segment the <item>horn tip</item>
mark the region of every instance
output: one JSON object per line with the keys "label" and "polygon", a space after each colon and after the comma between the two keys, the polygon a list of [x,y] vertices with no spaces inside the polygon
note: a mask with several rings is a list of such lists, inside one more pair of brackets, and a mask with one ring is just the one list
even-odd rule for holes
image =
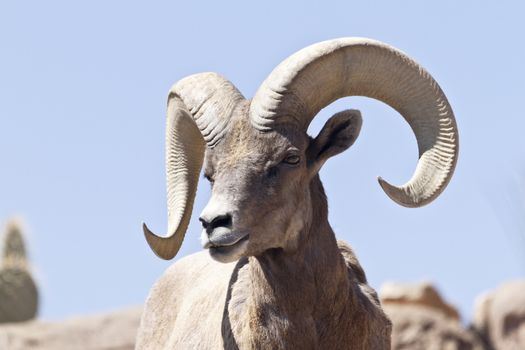
{"label": "horn tip", "polygon": [[420,207],[428,203],[428,201],[422,200],[409,195],[406,190],[402,186],[401,188],[396,186],[392,185],[380,176],[378,176],[377,180],[379,184],[388,197],[398,204],[405,207],[411,208],[415,208]]}
{"label": "horn tip", "polygon": [[173,252],[168,249],[163,248],[166,246],[164,243],[165,238],[157,235],[150,230],[144,222],[142,222],[142,225],[145,238],[148,244],[152,250],[155,254],[157,256],[162,259],[167,260],[171,260],[175,256],[177,252]]}

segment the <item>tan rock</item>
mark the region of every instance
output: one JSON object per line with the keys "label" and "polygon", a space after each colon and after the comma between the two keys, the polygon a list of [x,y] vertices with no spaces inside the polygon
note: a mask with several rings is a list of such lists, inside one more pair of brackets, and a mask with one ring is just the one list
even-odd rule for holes
{"label": "tan rock", "polygon": [[389,282],[382,286],[380,294],[382,303],[387,304],[404,304],[417,305],[430,308],[434,310],[442,313],[446,316],[455,320],[459,320],[459,313],[455,307],[445,302],[433,285],[428,282],[414,283],[395,283]]}
{"label": "tan rock", "polygon": [[517,350],[521,350],[525,349],[525,280],[507,282],[493,292],[480,296],[476,303],[475,313],[473,322],[475,328],[494,349]]}
{"label": "tan rock", "polygon": [[459,321],[447,317],[441,313],[429,308],[418,306],[420,305],[398,304],[384,305],[384,310],[390,318],[393,324],[392,339],[392,349],[415,350],[484,350],[483,344],[476,335],[465,329]]}
{"label": "tan rock", "polygon": [[392,336],[392,349],[407,350],[411,349],[440,350],[481,350],[485,348],[476,334],[464,328],[459,319],[459,314],[456,309],[444,301],[435,288],[430,283],[404,284],[388,283],[381,288],[380,296],[383,308],[393,323]]}
{"label": "tan rock", "polygon": [[134,349],[136,333],[139,325],[142,308],[132,308],[126,310],[100,315],[79,317],[59,322],[31,321],[13,324],[5,324],[0,326],[0,349],[19,350],[126,350]]}

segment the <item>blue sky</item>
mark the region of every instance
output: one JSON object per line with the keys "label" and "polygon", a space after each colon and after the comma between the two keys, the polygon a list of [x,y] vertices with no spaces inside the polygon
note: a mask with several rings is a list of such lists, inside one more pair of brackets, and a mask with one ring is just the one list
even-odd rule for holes
{"label": "blue sky", "polygon": [[[284,58],[309,44],[336,37],[361,36],[377,39],[398,47],[423,65],[441,85],[454,109],[460,132],[460,157],[454,178],[439,200],[421,209],[408,209],[397,206],[383,194],[375,179],[379,175],[398,185],[410,178],[417,161],[417,146],[407,124],[396,112],[380,102],[364,98],[343,98],[322,111],[309,130],[315,135],[329,116],[343,108],[360,108],[365,122],[359,139],[350,150],[330,160],[320,172],[329,198],[330,220],[338,236],[353,245],[372,285],[377,288],[385,281],[433,280],[450,302],[460,307],[465,319],[470,319],[475,297],[506,280],[525,277],[525,241],[524,224],[525,209],[518,194],[524,192],[522,180],[525,175],[525,120],[522,107],[525,88],[524,6],[517,2],[444,1],[425,4],[419,1],[346,1],[182,2],[93,1],[81,3],[50,1],[1,1],[0,10],[0,221],[19,214],[27,223],[31,256],[42,295],[40,316],[45,319],[58,319],[77,314],[100,312],[143,303],[153,282],[172,263],[159,260],[149,249],[141,232],[141,222],[145,220],[153,231],[165,231],[164,124],[166,94],[171,84],[189,74],[215,70],[228,78],[249,98],[268,74]],[[198,215],[194,215],[179,257],[200,250]],[[208,185],[202,184],[193,213],[199,213],[207,202]]]}

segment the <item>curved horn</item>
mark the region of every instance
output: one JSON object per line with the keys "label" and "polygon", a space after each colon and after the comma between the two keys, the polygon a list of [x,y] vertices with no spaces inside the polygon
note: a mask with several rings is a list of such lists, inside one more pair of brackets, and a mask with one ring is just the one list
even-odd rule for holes
{"label": "curved horn", "polygon": [[203,161],[205,145],[213,148],[221,139],[227,130],[230,117],[236,105],[244,98],[236,88],[227,80],[215,73],[202,73],[187,77],[174,85],[169,92],[167,111],[166,140],[166,155],[168,223],[168,234],[164,237],[157,236],[149,230],[147,226],[143,224],[144,233],[148,243],[157,256],[164,259],[171,259],[178,253],[191,217],[199,176]]}
{"label": "curved horn", "polygon": [[407,183],[399,187],[393,186],[379,177],[378,181],[383,189],[390,198],[399,204],[408,207],[418,207],[429,203],[441,193],[448,183],[452,175],[456,164],[458,152],[458,134],[454,115],[446,97],[436,82],[426,70],[399,50],[380,42],[363,38],[343,38],[315,44],[297,52],[278,65],[260,87],[255,96],[250,107],[250,117],[254,126],[260,130],[269,130],[277,125],[289,124],[306,130],[314,116],[323,108],[339,98],[349,96],[364,96],[374,98],[387,104],[399,112],[410,125],[416,137],[419,150],[419,159],[414,175]]}

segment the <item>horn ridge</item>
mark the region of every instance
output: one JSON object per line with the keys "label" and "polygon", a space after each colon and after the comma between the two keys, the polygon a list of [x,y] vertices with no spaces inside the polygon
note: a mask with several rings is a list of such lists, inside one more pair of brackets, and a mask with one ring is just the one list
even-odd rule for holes
{"label": "horn ridge", "polygon": [[190,220],[206,146],[213,147],[218,143],[228,128],[229,120],[237,104],[245,99],[232,83],[216,73],[200,73],[185,78],[174,84],[168,95],[166,127],[166,166],[168,221],[168,233],[164,236],[156,235],[143,223],[143,231],[148,243],[157,256],[166,260],[171,259],[176,255],[180,248]]}
{"label": "horn ridge", "polygon": [[409,207],[418,207],[429,203],[439,195],[449,182],[455,168],[459,147],[459,139],[454,114],[446,97],[436,81],[425,69],[398,49],[378,41],[364,38],[342,38],[315,44],[297,52],[278,65],[261,85],[254,97],[250,107],[250,118],[254,126],[260,130],[270,130],[278,125],[291,125],[306,131],[311,121],[320,110],[337,99],[348,96],[364,96],[376,99],[389,105],[401,114],[409,124],[416,137],[420,156],[414,175],[407,183],[399,187],[393,186],[380,178],[379,183],[390,198],[402,205]]}

